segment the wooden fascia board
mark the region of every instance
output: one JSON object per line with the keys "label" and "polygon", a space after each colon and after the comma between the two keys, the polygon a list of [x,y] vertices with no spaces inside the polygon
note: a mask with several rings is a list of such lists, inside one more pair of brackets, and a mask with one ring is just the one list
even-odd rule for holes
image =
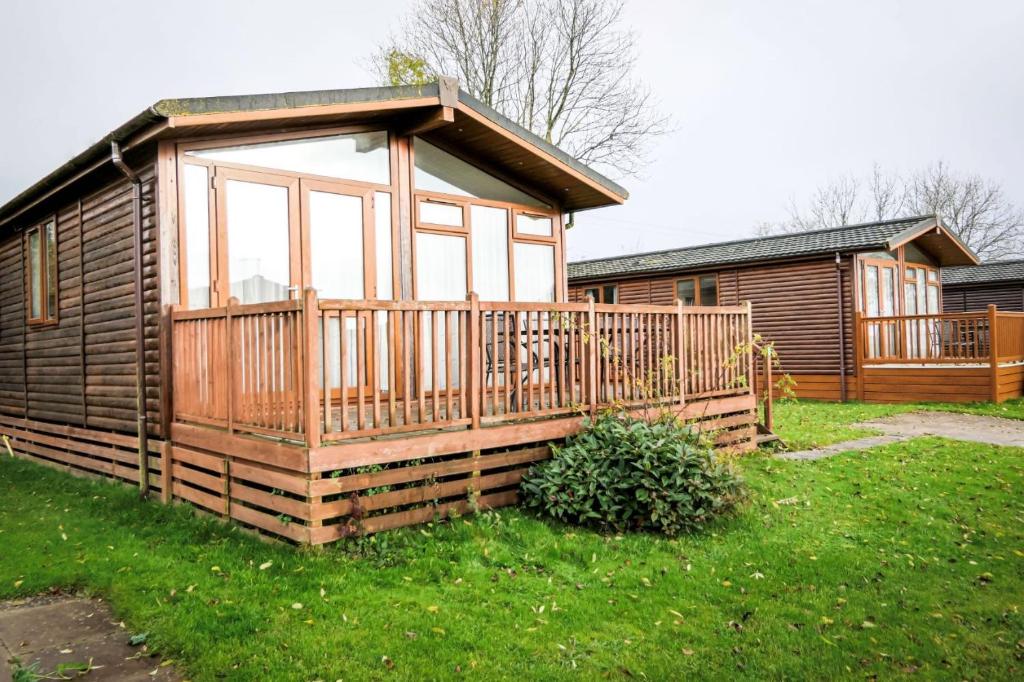
{"label": "wooden fascia board", "polygon": [[492,131],[568,174],[578,181],[597,191],[619,206],[625,202],[625,198],[612,191],[570,166],[551,154],[506,129],[462,102],[458,102],[458,110],[463,114],[486,127]]}
{"label": "wooden fascia board", "polygon": [[338,115],[400,110],[441,105],[441,99],[435,96],[384,101],[371,101],[300,107],[271,109],[240,112],[223,112],[174,116],[167,117],[170,128],[184,128],[207,125],[265,121],[310,117],[325,117]]}

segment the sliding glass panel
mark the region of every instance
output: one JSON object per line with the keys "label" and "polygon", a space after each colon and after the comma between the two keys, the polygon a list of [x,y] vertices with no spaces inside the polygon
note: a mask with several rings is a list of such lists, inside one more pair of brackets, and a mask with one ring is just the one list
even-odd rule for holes
{"label": "sliding glass panel", "polygon": [[554,252],[554,246],[523,243],[516,242],[514,246],[516,300],[524,302],[553,302],[555,298]]}
{"label": "sliding glass panel", "polygon": [[516,230],[518,233],[525,234],[547,236],[552,236],[552,218],[544,216],[537,216],[525,214],[518,214],[516,217]]}
{"label": "sliding glass panel", "polygon": [[464,237],[418,232],[416,236],[416,277],[417,299],[423,301],[464,301],[467,295],[466,282],[466,241]]}
{"label": "sliding glass panel", "polygon": [[419,138],[414,139],[415,188],[420,190],[541,207],[548,206],[535,198],[490,175],[469,163],[458,158]]}
{"label": "sliding glass panel", "polygon": [[459,227],[463,226],[463,211],[462,207],[457,205],[430,201],[419,201],[419,220],[420,224],[428,224]]}
{"label": "sliding glass panel", "polygon": [[695,280],[691,279],[685,279],[677,281],[676,290],[676,297],[686,306],[692,306],[696,304],[696,295]]}
{"label": "sliding glass panel", "polygon": [[318,297],[328,299],[364,299],[364,266],[363,213],[362,198],[355,196],[316,191],[309,191],[310,262],[312,286],[318,290]]}
{"label": "sliding glass panel", "polygon": [[58,311],[58,259],[55,223],[51,221],[45,225],[46,269],[47,293],[47,308],[46,315],[47,319],[55,319]]}
{"label": "sliding glass panel", "polygon": [[391,300],[395,297],[393,292],[392,231],[391,194],[386,192],[376,192],[374,205],[375,213],[375,250],[377,286],[377,298],[383,300]]}
{"label": "sliding glass panel", "polygon": [[716,306],[718,301],[717,286],[717,276],[711,275],[709,276],[704,276],[700,278],[701,299],[701,304],[705,306]]}
{"label": "sliding glass panel", "polygon": [[187,151],[186,155],[221,161],[301,173],[384,184],[390,184],[388,139],[385,131],[369,132],[263,143],[221,148]]}
{"label": "sliding glass panel", "polygon": [[475,205],[471,207],[473,282],[473,288],[482,301],[508,301],[509,295],[508,262],[508,210]]}
{"label": "sliding glass panel", "polygon": [[40,276],[42,261],[41,256],[40,231],[36,229],[30,233],[28,238],[29,248],[30,312],[30,319],[38,319],[42,317],[43,296],[42,291],[42,280]]}
{"label": "sliding glass panel", "polygon": [[184,168],[184,196],[186,284],[188,288],[188,308],[193,309],[208,308],[210,304],[210,255],[209,194],[210,182],[207,167],[187,164]]}
{"label": "sliding glass panel", "polygon": [[289,299],[290,276],[289,259],[289,190],[285,187],[228,179],[225,184],[226,198],[228,269],[231,296],[237,297],[242,305]]}

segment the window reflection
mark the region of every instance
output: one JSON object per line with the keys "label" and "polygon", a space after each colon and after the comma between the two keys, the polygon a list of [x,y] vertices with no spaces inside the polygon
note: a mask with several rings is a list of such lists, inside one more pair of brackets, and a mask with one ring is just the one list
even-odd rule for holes
{"label": "window reflection", "polygon": [[458,158],[419,138],[414,138],[415,189],[476,198],[486,199],[546,208],[546,204]]}
{"label": "window reflection", "polygon": [[229,179],[226,183],[228,248],[228,268],[231,294],[243,304],[257,303],[288,299],[290,286],[288,189],[284,187]]}

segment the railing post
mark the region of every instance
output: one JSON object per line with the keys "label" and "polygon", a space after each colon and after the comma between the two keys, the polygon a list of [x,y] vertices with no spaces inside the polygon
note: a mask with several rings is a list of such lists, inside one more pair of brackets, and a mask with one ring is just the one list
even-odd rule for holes
{"label": "railing post", "polygon": [[997,307],[995,304],[989,304],[987,309],[988,319],[989,346],[990,382],[991,400],[995,403],[999,403],[999,371],[997,335],[998,318]]}
{"label": "railing post", "polygon": [[596,417],[598,400],[597,368],[598,364],[598,347],[599,343],[595,302],[593,296],[587,296],[588,308],[588,327],[589,345],[587,355],[588,361],[587,374],[589,407],[590,417]]}
{"label": "railing post", "polygon": [[[476,429],[480,428],[480,419],[481,407],[480,403],[481,383],[480,373],[481,367],[480,344],[480,314],[479,297],[476,292],[469,292],[468,297],[470,304],[468,339],[469,349],[469,371],[468,375],[469,391],[468,407],[471,418],[471,428]],[[434,381],[438,381],[435,376]]]}
{"label": "railing post", "polygon": [[235,337],[233,333],[233,319],[234,308],[240,303],[237,297],[229,297],[225,309],[225,326],[227,377],[227,389],[226,404],[228,433],[234,433],[235,411],[235,402],[236,392],[240,393],[236,384],[235,367],[236,360],[239,356],[234,347],[235,343]]}
{"label": "railing post", "polygon": [[[864,377],[863,344],[864,328],[862,322],[862,315],[860,311],[854,311],[854,355],[855,371],[857,386],[857,400],[864,400]],[[897,330],[897,335],[899,338],[899,333]]]}
{"label": "railing post", "polygon": [[317,325],[319,320],[319,315],[316,289],[308,287],[304,290],[302,307],[303,323],[304,401],[304,426],[306,441],[309,448],[318,448],[321,443],[319,385],[317,374],[318,343],[319,341]]}
{"label": "railing post", "polygon": [[677,354],[677,382],[678,402],[681,406],[685,404],[685,379],[686,375],[685,358],[686,357],[684,332],[685,328],[684,321],[684,314],[682,300],[677,298],[676,302]]}
{"label": "railing post", "polygon": [[748,349],[748,359],[747,370],[749,374],[749,389],[751,395],[756,395],[755,385],[756,381],[756,360],[752,327],[752,302],[748,300],[743,303],[746,310],[746,322],[745,326],[746,334],[746,345]]}
{"label": "railing post", "polygon": [[769,431],[774,431],[773,398],[773,381],[772,356],[764,356],[764,387],[765,391],[764,404],[764,426]]}

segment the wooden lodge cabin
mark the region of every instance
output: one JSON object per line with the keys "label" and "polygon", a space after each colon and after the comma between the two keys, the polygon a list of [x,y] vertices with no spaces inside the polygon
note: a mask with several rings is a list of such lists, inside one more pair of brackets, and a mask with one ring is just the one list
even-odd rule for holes
{"label": "wooden lodge cabin", "polygon": [[943,311],[949,313],[962,313],[967,311],[984,309],[989,305],[996,305],[999,310],[1007,311],[1024,312],[1024,260],[1008,260],[984,263],[974,266],[947,268],[942,271],[943,299]]}
{"label": "wooden lodge cabin", "polygon": [[945,271],[972,273],[978,270],[976,256],[934,216],[914,217],[573,263],[569,264],[570,300],[631,304],[664,304],[679,298],[687,305],[734,305],[743,300],[752,302],[754,332],[775,343],[783,371],[794,377],[797,397],[830,400],[858,399],[881,402],[920,400],[1000,400],[1022,394],[1020,361],[1024,359],[1024,321],[1008,310],[1020,310],[1020,288],[1016,306],[996,313],[974,304],[951,315],[941,314],[949,293],[944,292]]}
{"label": "wooden lodge cabin", "polygon": [[294,541],[312,544],[427,520],[462,510],[512,504],[524,469],[549,455],[548,443],[577,431],[584,416],[613,405],[670,410],[712,429],[719,445],[742,449],[753,446],[755,397],[741,377],[752,368],[749,354],[722,367],[729,350],[750,340],[749,307],[591,304],[569,301],[563,237],[565,213],[623,203],[626,191],[443,80],[432,85],[160,101],[0,207],[0,431],[20,456],[71,471],[117,478]]}

